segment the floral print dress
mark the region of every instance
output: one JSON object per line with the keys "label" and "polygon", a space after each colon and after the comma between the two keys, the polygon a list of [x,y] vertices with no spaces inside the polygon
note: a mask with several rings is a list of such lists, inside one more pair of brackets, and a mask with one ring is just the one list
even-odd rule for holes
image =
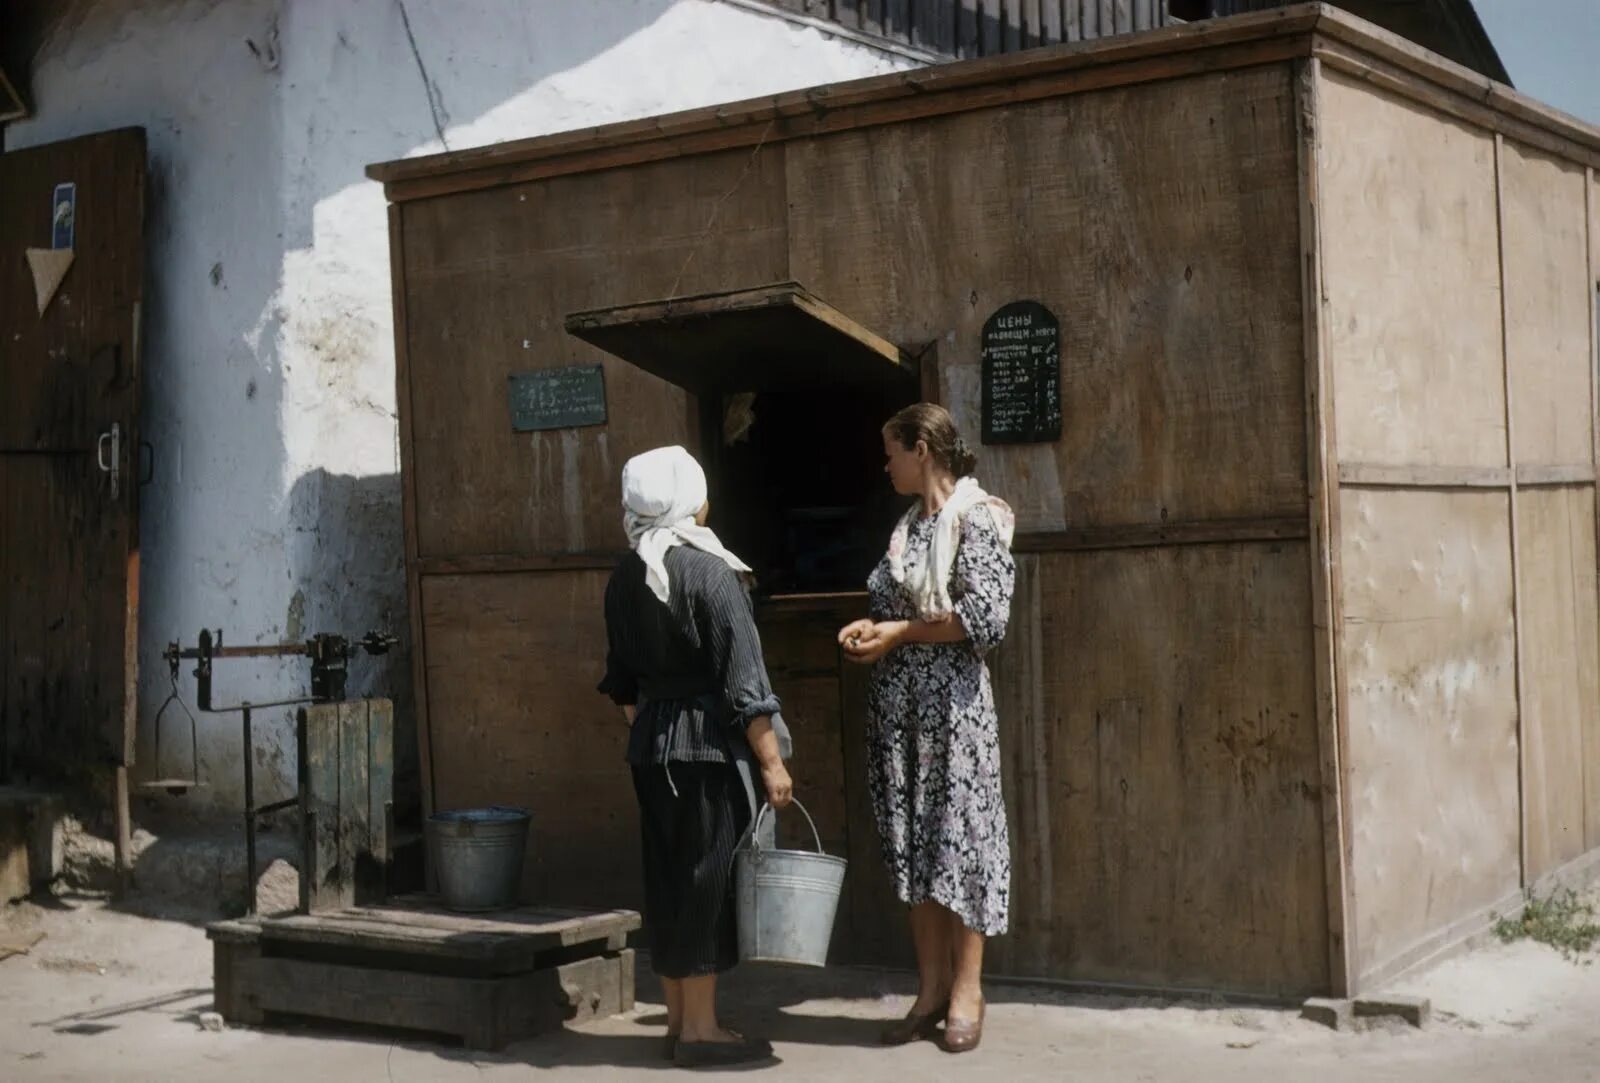
{"label": "floral print dress", "polygon": [[[908,644],[892,651],[875,666],[868,699],[869,787],[886,863],[899,898],[910,906],[931,900],[955,912],[969,929],[990,937],[1007,931],[1011,861],[1001,783],[997,717],[984,655],[1002,640],[1007,625],[1014,583],[1014,562],[987,509],[978,506],[963,518],[949,592],[968,639],[955,644]],[[886,557],[869,577],[870,609],[873,620],[915,620],[918,616],[906,589],[891,576]],[[927,562],[936,518],[924,517],[912,523],[903,560],[908,571]]]}

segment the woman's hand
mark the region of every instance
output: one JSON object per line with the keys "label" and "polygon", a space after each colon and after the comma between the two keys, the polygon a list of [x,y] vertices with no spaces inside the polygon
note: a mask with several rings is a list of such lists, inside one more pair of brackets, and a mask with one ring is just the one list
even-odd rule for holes
{"label": "woman's hand", "polygon": [[866,627],[844,642],[847,657],[852,661],[864,665],[874,664],[903,642],[909,628],[909,623],[904,621],[886,621],[882,622],[856,622]]}
{"label": "woman's hand", "polygon": [[793,795],[792,781],[786,767],[780,760],[771,764],[762,764],[760,772],[768,803],[776,810],[782,810],[791,803]]}
{"label": "woman's hand", "polygon": [[774,809],[781,810],[792,801],[792,782],[780,755],[778,741],[771,723],[771,716],[760,716],[750,721],[745,733],[751,749],[758,762],[761,778],[767,795],[767,799]]}
{"label": "woman's hand", "polygon": [[870,632],[874,626],[874,622],[869,619],[859,619],[841,629],[837,637],[837,643],[848,651],[853,651],[860,640]]}

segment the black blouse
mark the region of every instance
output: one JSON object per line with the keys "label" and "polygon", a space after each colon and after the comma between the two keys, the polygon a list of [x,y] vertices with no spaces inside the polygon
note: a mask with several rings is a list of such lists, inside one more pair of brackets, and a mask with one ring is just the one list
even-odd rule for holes
{"label": "black blouse", "polygon": [[783,757],[790,756],[790,740],[766,671],[750,598],[737,576],[722,560],[685,545],[667,551],[670,605],[663,605],[647,587],[645,563],[634,553],[624,558],[610,578],[604,604],[608,638],[607,671],[598,689],[619,705],[639,707],[627,748],[627,763],[639,765],[679,762],[730,762],[728,739],[743,740],[743,730],[754,718],[770,715]]}

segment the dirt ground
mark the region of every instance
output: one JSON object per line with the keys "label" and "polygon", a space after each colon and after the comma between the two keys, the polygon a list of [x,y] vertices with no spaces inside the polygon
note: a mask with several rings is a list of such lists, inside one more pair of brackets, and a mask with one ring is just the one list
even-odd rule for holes
{"label": "dirt ground", "polygon": [[[1395,989],[1432,997],[1436,1019],[1422,1033],[1400,1026],[1363,1033],[1335,1033],[1301,1020],[1293,1012],[1067,995],[1024,986],[993,985],[984,1048],[958,1060],[927,1044],[886,1051],[874,1045],[879,1022],[906,1009],[911,983],[906,975],[844,969],[813,973],[741,971],[728,983],[724,1002],[736,1024],[774,1039],[779,1061],[756,1072],[775,1080],[906,1080],[1243,1081],[1327,1080],[1575,1083],[1600,1079],[1600,967],[1574,965],[1538,945],[1487,946]],[[96,900],[61,900],[0,910],[0,932],[34,929],[46,935],[29,953],[0,961],[0,1080],[55,1081],[438,1081],[528,1078],[530,1067],[560,1070],[562,1080],[645,1081],[666,1067],[656,1057],[664,1017],[658,1004],[643,1002],[633,1015],[519,1044],[501,1055],[476,1054],[426,1038],[315,1027],[207,1032],[198,1018],[211,1007],[209,946],[199,925],[121,913]]]}

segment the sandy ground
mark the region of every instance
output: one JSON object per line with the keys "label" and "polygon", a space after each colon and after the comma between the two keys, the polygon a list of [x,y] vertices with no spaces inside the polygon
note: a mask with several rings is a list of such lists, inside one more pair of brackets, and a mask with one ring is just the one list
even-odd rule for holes
{"label": "sandy ground", "polygon": [[[1064,995],[1024,986],[994,985],[984,1048],[956,1059],[927,1043],[890,1051],[874,1047],[879,1022],[906,1009],[911,984],[905,975],[841,969],[818,973],[742,971],[727,984],[725,1002],[736,1024],[775,1039],[779,1061],[756,1072],[776,1080],[913,1080],[1276,1081],[1294,1080],[1425,1081],[1600,1081],[1600,967],[1572,965],[1545,948],[1524,944],[1483,948],[1395,989],[1432,997],[1437,1020],[1422,1033],[1401,1026],[1362,1033],[1331,1033],[1288,1012]],[[668,1067],[656,1059],[664,1017],[658,1005],[643,1002],[633,1015],[519,1044],[502,1055],[482,1055],[424,1038],[314,1027],[206,1032],[198,1014],[211,1008],[209,947],[199,926],[120,913],[98,902],[66,900],[43,907],[31,903],[0,910],[0,930],[38,929],[47,935],[29,954],[0,961],[0,1080],[121,1081],[438,1081],[530,1078],[530,1068],[559,1069],[562,1080],[644,1080]]]}

